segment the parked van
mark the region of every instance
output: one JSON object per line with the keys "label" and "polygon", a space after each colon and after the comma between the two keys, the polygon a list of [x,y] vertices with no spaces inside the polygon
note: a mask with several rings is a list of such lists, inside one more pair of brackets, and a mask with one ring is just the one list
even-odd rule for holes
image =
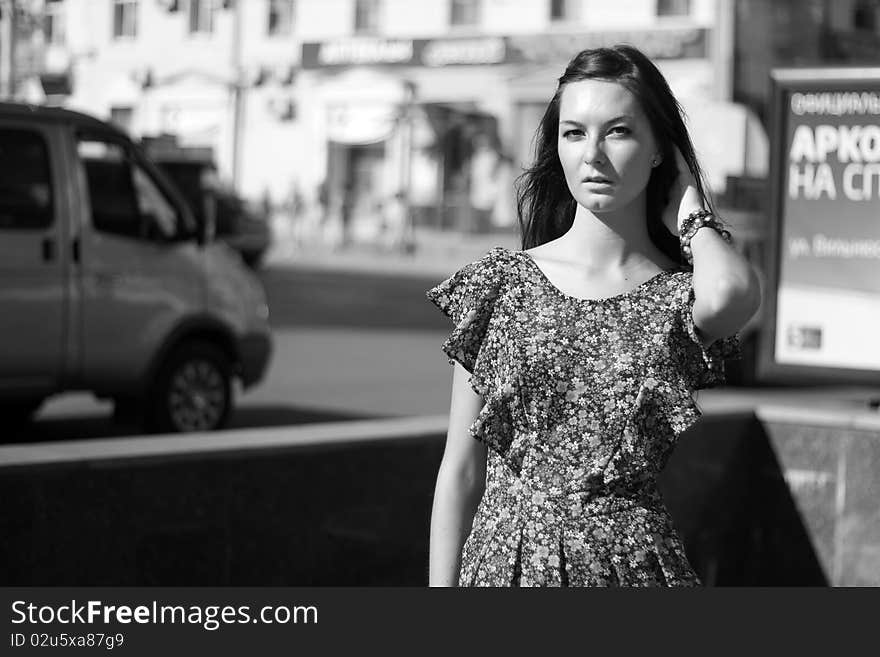
{"label": "parked van", "polygon": [[185,200],[126,134],[104,121],[63,109],[0,103],[0,419],[0,429],[32,414],[46,397],[68,390],[87,390],[114,401],[117,416],[137,419],[146,429],[165,432],[211,430],[224,426],[233,406],[233,380],[237,377],[245,388],[262,380],[272,353],[267,301],[259,280],[225,244],[212,242],[212,221],[197,225]]}

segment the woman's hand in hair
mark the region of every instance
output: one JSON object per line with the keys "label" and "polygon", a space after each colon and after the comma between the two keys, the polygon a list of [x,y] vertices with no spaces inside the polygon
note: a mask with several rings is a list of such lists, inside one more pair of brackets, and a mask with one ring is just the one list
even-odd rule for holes
{"label": "woman's hand in hair", "polygon": [[692,212],[704,207],[693,175],[678,148],[674,147],[678,175],[670,190],[669,202],[663,216],[664,223],[673,235],[679,234],[682,221]]}

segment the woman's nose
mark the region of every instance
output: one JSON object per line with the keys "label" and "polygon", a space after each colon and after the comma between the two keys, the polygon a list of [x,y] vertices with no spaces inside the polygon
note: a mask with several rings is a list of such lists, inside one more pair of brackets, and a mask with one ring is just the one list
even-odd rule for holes
{"label": "woman's nose", "polygon": [[584,154],[583,152],[584,161],[588,163],[599,162],[605,162],[605,156],[601,141],[597,139],[587,139],[585,141]]}

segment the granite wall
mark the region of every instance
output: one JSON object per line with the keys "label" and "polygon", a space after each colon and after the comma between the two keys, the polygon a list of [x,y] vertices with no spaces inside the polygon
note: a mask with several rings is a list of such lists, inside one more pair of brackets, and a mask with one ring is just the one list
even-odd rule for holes
{"label": "granite wall", "polygon": [[[242,449],[224,453],[81,460],[43,465],[0,464],[0,576],[4,585],[285,585],[425,585],[427,576],[427,554],[432,494],[444,438],[440,432],[432,436],[321,445]],[[710,414],[684,435],[661,478],[661,488],[693,563],[706,585],[880,585],[880,515],[876,501],[880,492],[880,429],[821,426],[788,418],[762,419],[751,413]]]}

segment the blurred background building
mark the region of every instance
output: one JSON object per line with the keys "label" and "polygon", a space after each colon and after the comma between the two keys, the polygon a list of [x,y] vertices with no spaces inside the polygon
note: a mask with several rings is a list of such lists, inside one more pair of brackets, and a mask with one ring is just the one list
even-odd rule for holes
{"label": "blurred background building", "polygon": [[634,43],[658,63],[688,113],[691,128],[714,191],[748,232],[761,223],[759,213],[768,158],[765,118],[769,69],[776,66],[877,60],[880,2],[875,0],[621,0],[611,3],[592,0],[121,0],[2,0],[2,94],[79,109],[111,119],[137,136],[173,133],[183,145],[213,148],[221,172],[244,196],[292,206],[307,200],[322,220],[331,217],[358,239],[371,239],[401,201],[416,225],[469,232],[513,231],[513,180],[529,160],[532,136],[566,62],[579,49],[622,42]]}

